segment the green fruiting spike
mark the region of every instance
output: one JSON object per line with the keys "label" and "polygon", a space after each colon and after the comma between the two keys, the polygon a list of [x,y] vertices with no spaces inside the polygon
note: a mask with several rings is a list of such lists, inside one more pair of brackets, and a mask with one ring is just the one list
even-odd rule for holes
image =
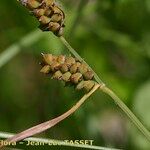
{"label": "green fruiting spike", "polygon": [[45,65],[40,71],[42,73],[47,74],[51,71],[51,67],[49,65]]}
{"label": "green fruiting spike", "polygon": [[63,74],[62,79],[63,81],[68,82],[70,81],[71,73],[69,72],[65,72],[67,73]]}

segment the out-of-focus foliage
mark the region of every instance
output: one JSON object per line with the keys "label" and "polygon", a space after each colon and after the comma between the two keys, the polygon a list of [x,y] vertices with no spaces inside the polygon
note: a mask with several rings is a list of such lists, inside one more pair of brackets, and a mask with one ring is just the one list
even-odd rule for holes
{"label": "out-of-focus foliage", "polygon": [[[109,87],[113,89],[136,114],[149,128],[150,117],[149,116],[150,112],[148,108],[150,97],[149,93],[150,89],[149,83],[150,75],[150,0],[90,0],[85,3],[81,11],[77,10],[80,4],[80,0],[66,0],[59,2],[64,9],[66,14],[66,20],[65,35],[70,43],[78,52],[93,68]],[[41,30],[41,34],[45,34],[44,38],[31,46],[26,48],[22,48],[21,52],[9,62],[0,69],[0,131],[14,132],[18,132],[42,122],[55,117],[69,109],[82,95],[82,93],[76,92],[73,88],[65,87],[60,83],[49,78],[39,73],[40,67],[38,63],[40,61],[39,57],[41,52],[50,52],[56,54],[68,54],[68,52],[60,42],[59,39],[50,33],[43,33]],[[55,127],[44,133],[40,136],[51,138],[60,139],[93,139],[95,145],[110,146],[118,148],[131,149],[137,148],[140,143],[140,148],[144,150],[148,147],[146,141],[142,142],[145,138],[135,141],[141,134],[136,130],[132,135],[130,134],[134,127],[129,126],[129,122],[110,98],[103,94],[96,92],[80,110],[70,117]],[[37,28],[38,24],[35,18],[30,15],[16,0],[1,0],[0,5],[0,52],[3,52],[9,46]],[[78,15],[77,23],[74,22]],[[142,85],[146,83],[145,89]],[[57,147],[52,147],[56,149]]]}
{"label": "out-of-focus foliage", "polygon": [[[150,89],[150,81],[148,81],[142,85],[137,91],[135,95],[135,97],[133,103],[134,104],[133,107],[134,109],[133,110],[139,115],[141,119],[145,124],[146,125],[150,128],[150,118],[149,120],[150,113],[149,109],[150,103],[150,91],[149,93]],[[143,148],[144,146],[144,149],[150,149],[150,144],[144,140],[145,139],[141,136],[137,136],[137,133],[132,133],[133,139],[135,139],[135,141],[132,141],[135,143],[136,140],[137,142],[137,144],[136,144],[137,148]],[[135,132],[135,130],[132,131]]]}

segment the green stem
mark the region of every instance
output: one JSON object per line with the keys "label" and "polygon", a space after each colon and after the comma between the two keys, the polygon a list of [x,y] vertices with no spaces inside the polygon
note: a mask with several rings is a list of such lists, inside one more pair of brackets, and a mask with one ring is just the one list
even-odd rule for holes
{"label": "green stem", "polygon": [[106,87],[104,83],[93,70],[81,57],[70,45],[65,39],[64,37],[60,37],[60,39],[65,46],[67,47],[70,52],[71,53],[80,61],[86,63],[89,67],[94,73],[95,77],[95,79],[101,86],[101,88],[100,88],[104,93],[108,94],[121,109],[129,118],[134,124],[141,132],[148,140],[149,142],[150,140],[150,133],[145,127],[132,112],[123,102],[113,91]]}
{"label": "green stem", "polygon": [[24,37],[18,42],[14,44],[5,50],[0,55],[0,68],[3,66],[15,56],[19,53],[22,47],[25,47],[30,45],[34,43],[40,39],[43,34],[41,34],[40,30],[36,30],[30,33]]}
{"label": "green stem", "polygon": [[143,134],[150,142],[150,133],[139,120],[131,111],[122,101],[114,92],[107,87],[106,86],[102,86],[100,90],[101,90],[105,93],[109,95],[114,101],[125,113],[135,125]]}
{"label": "green stem", "polygon": [[71,53],[81,62],[83,62],[93,71],[95,79],[100,85],[104,85],[104,83],[102,81],[94,71],[82,58],[70,45],[62,35],[60,38],[60,39],[65,46],[67,47],[70,52]]}

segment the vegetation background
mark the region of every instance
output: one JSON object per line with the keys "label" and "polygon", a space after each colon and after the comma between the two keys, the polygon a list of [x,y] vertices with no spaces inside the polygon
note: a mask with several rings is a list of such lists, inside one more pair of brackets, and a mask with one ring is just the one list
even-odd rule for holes
{"label": "vegetation background", "polygon": [[[64,9],[66,14],[66,20],[65,37],[77,51],[93,68],[107,85],[113,89],[124,101],[128,106],[138,117],[150,131],[150,39],[150,0],[65,0],[61,1],[57,0]],[[19,53],[8,62],[7,64],[0,68],[0,131],[12,132],[16,133],[35,125],[53,118],[63,113],[76,103],[83,93],[76,91],[72,88],[66,87],[60,82],[54,81],[40,73],[39,74],[40,66],[39,65],[41,52],[47,52],[55,54],[68,54],[67,50],[62,44],[59,39],[50,33],[37,30],[38,23],[35,18],[29,15],[28,11],[15,0],[1,0],[0,5],[0,53],[2,53],[10,46],[15,43],[19,45],[18,41],[28,34],[33,35],[27,40],[33,40],[32,44],[21,47]],[[150,145],[137,129],[131,124],[123,113],[113,102],[109,97],[97,91],[76,113],[53,128],[37,136],[54,139],[65,140],[85,139],[94,140],[94,145],[98,145],[102,146],[120,148],[131,150],[135,149],[146,150],[150,149]],[[38,149],[51,149],[46,147],[38,147]],[[28,147],[28,149],[35,149],[35,147]],[[53,147],[53,149],[60,149],[60,147]],[[63,149],[72,149],[65,147]]]}

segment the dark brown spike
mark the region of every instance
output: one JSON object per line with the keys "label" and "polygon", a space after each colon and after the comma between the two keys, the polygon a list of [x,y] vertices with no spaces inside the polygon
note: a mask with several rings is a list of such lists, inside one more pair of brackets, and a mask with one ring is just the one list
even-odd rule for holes
{"label": "dark brown spike", "polygon": [[64,23],[65,15],[63,11],[57,4],[55,1],[56,0],[19,0],[21,3],[22,4],[29,9],[30,12],[37,18],[40,23],[40,29],[44,31],[52,31],[55,35],[60,37],[61,36],[63,35],[64,27],[65,27]]}
{"label": "dark brown spike", "polygon": [[50,73],[52,75],[52,79],[61,80],[70,85],[76,86],[76,89],[81,90],[79,89],[84,89],[87,91],[91,90],[93,86],[94,86],[96,82],[93,80],[92,80],[94,76],[93,72],[89,70],[86,64],[82,63],[81,64],[78,60],[71,56],[67,56],[61,55],[58,56],[50,54],[43,54],[42,52],[42,56],[44,60],[43,64],[44,63],[45,63],[42,69],[41,70],[42,73],[46,74]]}

